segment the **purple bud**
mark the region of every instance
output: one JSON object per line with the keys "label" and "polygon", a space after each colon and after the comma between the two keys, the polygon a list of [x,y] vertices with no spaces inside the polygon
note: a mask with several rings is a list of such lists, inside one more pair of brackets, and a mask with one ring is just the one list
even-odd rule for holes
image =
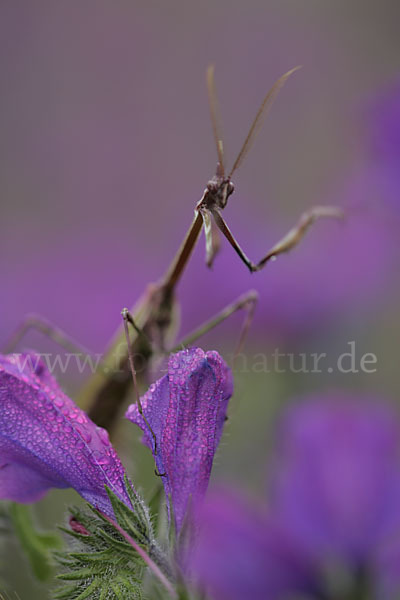
{"label": "purple bud", "polygon": [[71,516],[69,520],[69,524],[72,530],[76,533],[87,536],[91,536],[88,530],[76,519],[76,517]]}
{"label": "purple bud", "polygon": [[126,414],[127,418],[138,425],[144,432],[143,442],[152,450],[158,470],[162,478],[167,499],[171,498],[172,508],[177,532],[181,527],[188,508],[195,509],[205,494],[209,481],[213,459],[222,433],[228,402],[233,392],[233,387],[231,371],[217,352],[205,352],[199,348],[193,348],[170,356],[168,364],[168,374],[152,385],[141,401],[145,417],[156,439],[156,449],[154,438],[139,412],[136,404],[131,405]]}
{"label": "purple bud", "polygon": [[0,356],[0,498],[26,503],[37,501],[51,488],[64,488],[73,487],[86,501],[108,514],[114,514],[105,489],[105,484],[124,502],[130,507],[130,502],[124,484],[124,469],[115,451],[111,445],[106,431],[96,426],[61,390],[55,380],[33,354]]}

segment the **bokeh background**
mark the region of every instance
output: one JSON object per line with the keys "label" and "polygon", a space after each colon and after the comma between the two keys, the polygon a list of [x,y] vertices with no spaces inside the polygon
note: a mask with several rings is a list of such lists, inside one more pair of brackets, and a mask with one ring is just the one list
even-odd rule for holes
{"label": "bokeh background", "polygon": [[[27,312],[40,313],[96,352],[102,352],[120,321],[120,308],[132,305],[150,281],[157,281],[172,258],[192,218],[194,206],[215,169],[216,157],[209,118],[205,80],[206,67],[214,62],[228,165],[232,164],[266,90],[284,72],[296,65],[303,65],[282,90],[246,162],[235,177],[236,191],[223,214],[247,253],[256,260],[293,225],[303,210],[313,204],[335,203],[347,209],[346,224],[318,223],[298,250],[274,262],[259,274],[250,275],[226,243],[211,272],[204,266],[204,245],[200,243],[179,288],[182,333],[188,331],[251,287],[258,290],[261,299],[246,347],[249,369],[236,375],[236,391],[225,436],[217,457],[213,480],[231,482],[260,495],[264,494],[265,468],[276,413],[296,396],[336,388],[364,390],[397,400],[400,392],[398,373],[399,228],[400,82],[399,3],[395,1],[337,0],[330,2],[303,0],[169,2],[149,1],[24,2],[3,0],[0,9],[0,204],[1,208],[0,257],[0,343],[4,343]],[[341,373],[334,367],[332,372],[302,373],[254,372],[254,354],[325,352],[333,367],[337,356],[349,350],[348,341],[355,341],[357,360],[366,352],[377,355],[376,373]],[[129,424],[116,441],[135,481],[146,489],[155,488],[151,459]],[[1,562],[10,597],[43,598],[43,591],[26,576],[21,578],[18,546],[7,537]],[[230,354],[241,324],[238,315],[205,338],[201,346]],[[45,525],[62,519],[66,501],[76,495],[53,492],[38,506],[38,519]],[[55,349],[45,338],[31,333],[25,344],[40,351]],[[60,376],[66,391],[74,395],[81,381],[69,373]]]}

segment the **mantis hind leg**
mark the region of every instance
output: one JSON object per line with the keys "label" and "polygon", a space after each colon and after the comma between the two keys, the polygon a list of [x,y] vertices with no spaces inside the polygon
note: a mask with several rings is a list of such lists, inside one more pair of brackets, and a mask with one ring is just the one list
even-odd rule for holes
{"label": "mantis hind leg", "polygon": [[30,314],[25,317],[7,341],[4,347],[4,353],[12,353],[19,345],[22,340],[30,330],[34,330],[38,331],[72,354],[80,354],[93,355],[93,353],[74,339],[60,328],[56,326],[43,317],[35,314]]}

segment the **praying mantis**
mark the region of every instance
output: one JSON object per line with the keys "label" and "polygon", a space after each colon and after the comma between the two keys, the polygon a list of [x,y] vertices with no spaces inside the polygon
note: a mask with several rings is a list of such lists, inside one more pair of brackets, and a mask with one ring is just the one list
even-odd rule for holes
{"label": "praying mantis", "polygon": [[[214,79],[214,66],[207,68],[207,86],[213,134],[218,158],[216,173],[208,183],[200,199],[195,206],[194,217],[180,247],[164,275],[158,283],[150,284],[142,296],[130,311],[126,309],[122,311],[123,323],[116,333],[105,354],[100,367],[83,386],[76,400],[95,423],[109,430],[114,426],[132,381],[131,371],[136,382],[135,368],[144,375],[148,368],[152,357],[165,355],[169,343],[175,336],[177,302],[175,292],[203,228],[204,229],[206,250],[206,265],[211,266],[220,247],[220,233],[224,236],[250,272],[260,271],[271,260],[295,247],[315,221],[322,217],[342,219],[342,211],[333,206],[315,206],[302,214],[297,224],[257,262],[251,261],[239,245],[221,214],[234,190],[232,177],[243,162],[261,127],[263,120],[280,90],[287,80],[299,67],[290,70],[279,78],[265,96],[230,172],[225,171],[224,148],[217,115],[217,104]],[[246,315],[239,342],[240,347],[251,321],[257,299],[257,292],[249,291],[200,327],[179,344],[177,348],[193,343],[198,337],[240,309],[245,309]],[[37,327],[70,349],[75,348],[74,344],[63,341],[63,332],[32,318],[24,323],[13,340],[14,345],[31,326]],[[140,358],[133,368],[132,355]],[[128,323],[132,326],[133,334],[129,338]]]}

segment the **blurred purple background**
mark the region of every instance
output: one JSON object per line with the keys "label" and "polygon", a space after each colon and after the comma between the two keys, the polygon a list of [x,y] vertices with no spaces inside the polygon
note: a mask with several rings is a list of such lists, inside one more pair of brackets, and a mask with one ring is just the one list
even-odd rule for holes
{"label": "blurred purple background", "polygon": [[399,46],[396,23],[398,3],[337,2],[330,4],[309,1],[300,5],[295,1],[241,4],[204,2],[198,5],[118,2],[56,3],[5,3],[1,10],[1,213],[0,270],[2,279],[0,339],[5,339],[27,312],[39,312],[93,348],[101,350],[119,321],[119,309],[133,303],[148,282],[159,278],[179,244],[206,183],[215,170],[216,155],[209,121],[204,72],[209,63],[214,62],[228,159],[231,165],[265,92],[281,73],[298,63],[305,66],[288,81],[243,167],[235,177],[236,191],[224,214],[249,256],[257,260],[296,220],[310,204],[332,202],[347,206],[363,202],[361,219],[352,214],[347,226],[319,223],[298,252],[285,256],[261,273],[251,276],[226,244],[210,275],[203,264],[204,250],[201,243],[180,290],[183,303],[183,329],[189,329],[251,286],[261,291],[258,337],[307,332],[339,316],[355,314],[381,296],[393,274],[393,240],[386,235],[386,224],[394,225],[383,206],[392,202],[369,182],[372,157],[369,128],[376,115],[365,107],[400,76]]}
{"label": "blurred purple background", "polygon": [[[211,2],[99,0],[68,2],[8,0],[0,6],[0,209],[0,344],[4,343],[26,313],[38,312],[99,353],[120,323],[120,308],[132,305],[149,282],[158,280],[177,250],[206,184],[215,171],[216,156],[208,110],[205,76],[207,65],[214,63],[228,166],[232,164],[265,93],[282,72],[302,64],[280,93],[252,150],[234,180],[236,190],[223,214],[247,254],[256,261],[296,222],[302,211],[314,204],[337,204],[347,209],[347,223],[319,222],[300,248],[270,264],[263,272],[251,276],[225,242],[211,272],[204,266],[204,243],[200,242],[178,291],[182,304],[182,331],[189,330],[251,287],[260,291],[260,303],[247,347],[250,353],[283,346],[287,352],[326,352],[332,357],[348,350],[348,342],[355,339],[358,355],[368,351],[379,358],[375,374],[245,373],[235,379],[236,390],[213,476],[260,488],[276,410],[293,395],[334,386],[363,389],[398,398],[399,280],[400,160],[400,4],[395,0],[336,0],[332,2],[285,0],[237,2]],[[132,429],[118,440],[128,469],[137,485],[154,484],[152,458],[135,444],[135,465],[130,464]],[[241,319],[235,317],[201,345],[230,351]],[[51,496],[41,511],[52,524],[55,518],[56,509]],[[48,345],[42,337],[30,336],[26,345],[42,350]],[[16,590],[20,573],[14,575]]]}

